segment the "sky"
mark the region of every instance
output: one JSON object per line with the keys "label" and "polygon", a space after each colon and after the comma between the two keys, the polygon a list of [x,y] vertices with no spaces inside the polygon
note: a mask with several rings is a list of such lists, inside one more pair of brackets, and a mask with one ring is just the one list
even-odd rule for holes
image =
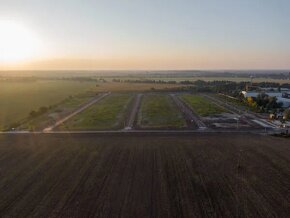
{"label": "sky", "polygon": [[105,69],[135,70],[214,69],[290,69],[290,63],[290,0],[284,0],[121,0],[7,0],[0,0],[0,70],[13,69],[36,70],[47,69],[66,70],[87,69],[92,70]]}

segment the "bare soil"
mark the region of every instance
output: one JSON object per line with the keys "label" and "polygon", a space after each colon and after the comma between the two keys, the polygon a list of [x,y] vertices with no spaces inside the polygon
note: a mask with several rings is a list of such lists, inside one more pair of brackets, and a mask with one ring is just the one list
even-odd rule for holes
{"label": "bare soil", "polygon": [[0,217],[264,217],[289,217],[290,211],[290,152],[289,139],[285,139],[259,135],[226,133],[182,134],[118,134],[56,134],[0,135]]}
{"label": "bare soil", "polygon": [[126,119],[125,129],[132,129],[136,122],[139,109],[140,109],[140,105],[143,94],[137,94],[133,100],[132,104],[128,112]]}

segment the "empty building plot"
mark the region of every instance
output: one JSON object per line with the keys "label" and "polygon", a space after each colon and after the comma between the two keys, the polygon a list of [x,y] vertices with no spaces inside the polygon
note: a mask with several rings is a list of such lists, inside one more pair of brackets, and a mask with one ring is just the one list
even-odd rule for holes
{"label": "empty building plot", "polygon": [[84,92],[86,93],[82,93],[72,96],[70,96],[57,104],[54,105],[50,107],[46,107],[47,112],[45,112],[42,114],[37,115],[33,116],[30,115],[21,125],[17,127],[18,130],[22,130],[37,131],[42,130],[48,127],[52,126],[58,121],[62,119],[88,104],[93,101],[100,96],[90,92]]}
{"label": "empty building plot", "polygon": [[93,105],[84,111],[80,113],[66,122],[62,125],[61,125],[59,129],[64,130],[100,130],[119,129],[123,128],[128,105],[133,98],[133,95],[129,94],[113,94],[106,97],[97,103]]}
{"label": "empty building plot", "polygon": [[138,126],[142,128],[181,128],[186,127],[186,123],[184,119],[182,114],[170,96],[163,94],[149,94],[143,96],[138,118]]}
{"label": "empty building plot", "polygon": [[194,110],[194,112],[203,117],[219,114],[226,112],[229,112],[224,109],[214,104],[202,96],[189,94],[183,94],[179,96],[182,100]]}

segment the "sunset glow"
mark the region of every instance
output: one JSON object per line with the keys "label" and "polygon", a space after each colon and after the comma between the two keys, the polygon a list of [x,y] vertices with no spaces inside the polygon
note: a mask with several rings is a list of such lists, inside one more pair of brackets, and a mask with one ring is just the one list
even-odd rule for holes
{"label": "sunset glow", "polygon": [[26,60],[35,57],[38,53],[40,51],[41,43],[34,33],[23,25],[19,23],[11,21],[0,21],[0,62],[13,62]]}
{"label": "sunset glow", "polygon": [[186,0],[182,3],[176,0],[168,1],[161,0],[135,1],[88,1],[84,2],[79,0],[73,1],[5,1],[0,0],[0,70],[11,69],[23,70],[38,69],[66,69],[70,70],[87,69],[93,70],[110,69],[150,69],[262,69],[266,68],[277,69],[285,69],[290,68],[290,47],[288,37],[290,33],[289,22],[290,1],[261,1],[255,0],[233,1],[226,0],[216,1]]}

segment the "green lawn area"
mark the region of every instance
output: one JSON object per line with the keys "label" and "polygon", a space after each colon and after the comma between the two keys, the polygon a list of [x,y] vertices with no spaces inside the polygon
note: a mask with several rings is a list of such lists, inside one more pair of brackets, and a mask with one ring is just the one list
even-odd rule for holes
{"label": "green lawn area", "polygon": [[62,81],[56,80],[37,80],[39,81],[27,82],[10,82],[0,81],[0,131],[26,118],[32,110],[37,110],[44,105],[46,107],[57,104],[71,96],[88,91],[95,89],[95,83],[93,82]]}
{"label": "green lawn area", "polygon": [[65,130],[96,130],[111,129],[115,129],[122,128],[125,119],[126,109],[133,97],[133,95],[129,94],[113,94],[103,99],[79,114],[69,120],[60,127],[60,129]]}
{"label": "green lawn area", "polygon": [[189,105],[194,111],[195,112],[201,116],[208,116],[222,113],[227,111],[210,102],[210,101],[201,96],[188,94],[182,94],[184,95],[180,95],[181,99]]}
{"label": "green lawn area", "polygon": [[180,128],[186,126],[186,124],[181,113],[177,107],[172,100],[170,96],[166,95],[157,94],[155,95],[145,95],[142,100],[141,107],[139,114],[138,125],[144,128],[159,128],[163,127],[174,128]]}

